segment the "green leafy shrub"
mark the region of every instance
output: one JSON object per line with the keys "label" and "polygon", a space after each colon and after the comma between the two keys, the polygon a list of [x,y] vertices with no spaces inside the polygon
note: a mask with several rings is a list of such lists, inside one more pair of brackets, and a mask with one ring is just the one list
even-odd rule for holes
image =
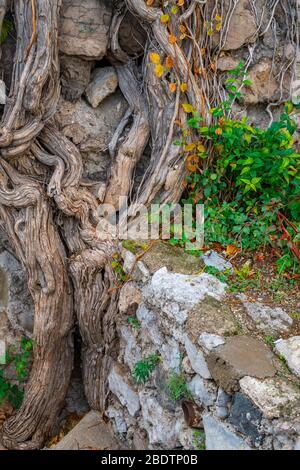
{"label": "green leafy shrub", "polygon": [[139,384],[144,383],[146,383],[149,379],[152,373],[157,366],[161,360],[161,356],[158,354],[152,354],[142,359],[141,361],[137,362],[132,373],[134,381]]}
{"label": "green leafy shrub", "polygon": [[[300,237],[300,155],[295,150],[294,138],[296,127],[292,114],[295,110],[291,103],[287,103],[278,121],[272,123],[268,129],[263,129],[250,125],[246,117],[239,120],[230,118],[230,111],[234,100],[241,97],[240,87],[249,85],[250,81],[239,78],[243,70],[240,65],[236,70],[231,72],[233,76],[226,81],[229,99],[221,103],[219,107],[211,110],[213,121],[210,127],[206,125],[203,118],[194,110],[191,118],[186,121],[190,130],[179,144],[185,149],[191,150],[194,154],[187,156],[188,184],[188,197],[182,202],[196,204],[204,203],[206,220],[205,225],[206,244],[217,242],[223,245],[235,244],[245,250],[252,250],[269,245],[276,246],[282,250],[282,258],[279,262],[279,270],[293,269],[296,258],[290,254],[296,252]],[[197,135],[198,142],[191,144],[187,141],[192,133]]]}
{"label": "green leafy shrub", "polygon": [[[28,376],[33,345],[31,340],[24,338],[21,341],[20,345],[10,347],[5,356],[5,364],[0,366],[0,405],[6,400],[10,403],[13,408],[17,409],[21,406],[23,399],[23,393],[22,386],[27,378]],[[13,374],[12,378],[7,378],[7,371],[10,370],[10,377]]]}

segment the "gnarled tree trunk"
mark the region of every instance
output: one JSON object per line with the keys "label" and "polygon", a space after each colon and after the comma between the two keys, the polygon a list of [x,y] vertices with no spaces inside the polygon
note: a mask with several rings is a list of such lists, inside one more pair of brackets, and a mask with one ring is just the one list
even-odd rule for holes
{"label": "gnarled tree trunk", "polygon": [[[62,406],[69,382],[73,363],[72,328],[77,317],[83,344],[83,379],[86,395],[92,408],[104,410],[106,398],[106,378],[112,359],[117,352],[117,340],[115,336],[115,318],[117,314],[118,290],[113,288],[117,282],[110,262],[119,245],[114,239],[99,237],[97,208],[101,201],[118,207],[119,197],[127,198],[128,202],[149,205],[158,197],[161,203],[178,202],[184,188],[185,163],[180,146],[172,145],[173,141],[181,137],[182,130],[178,122],[183,121],[182,103],[189,103],[209,121],[208,108],[217,103],[224,93],[214,65],[225,42],[232,13],[238,1],[187,1],[167,25],[161,21],[163,2],[157,1],[150,6],[143,0],[113,1],[113,15],[110,32],[110,51],[108,57],[118,74],[120,89],[130,106],[111,140],[110,151],[113,162],[108,181],[97,198],[82,181],[82,159],[78,148],[59,132],[54,119],[60,94],[60,67],[58,51],[58,28],[61,0],[0,0],[0,30],[5,12],[14,11],[17,40],[11,88],[0,126],[0,223],[28,275],[29,287],[35,305],[34,345],[34,362],[21,408],[3,427],[3,443],[7,448],[32,449],[41,447],[49,433]],[[119,29],[129,9],[148,35],[143,60],[130,57],[121,49],[118,38]],[[154,51],[158,52],[163,62],[167,56],[173,65],[170,76],[157,77],[148,56]],[[152,149],[149,164],[140,186],[133,192],[134,171],[148,145]],[[222,12],[224,28],[219,33],[217,42],[210,38],[203,25]],[[170,34],[180,30],[185,31],[183,39],[170,40]],[[175,94],[169,87],[169,81],[177,83]],[[186,83],[186,94],[180,91],[180,83]],[[267,27],[274,25],[274,10]],[[248,67],[253,55],[250,49]]]}

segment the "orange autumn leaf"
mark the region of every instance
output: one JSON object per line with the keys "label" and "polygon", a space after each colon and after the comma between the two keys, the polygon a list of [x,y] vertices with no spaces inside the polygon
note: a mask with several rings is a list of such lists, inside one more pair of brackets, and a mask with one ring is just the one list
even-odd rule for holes
{"label": "orange autumn leaf", "polygon": [[215,134],[220,136],[221,135],[223,134],[223,130],[221,128],[217,128],[215,132]]}
{"label": "orange autumn leaf", "polygon": [[185,34],[186,32],[186,27],[185,26],[181,24],[179,27],[179,29],[180,33]]}
{"label": "orange autumn leaf", "polygon": [[175,44],[177,41],[177,37],[172,33],[170,34],[168,39],[170,44]]}
{"label": "orange autumn leaf", "polygon": [[175,83],[170,83],[169,86],[169,90],[172,94],[173,93],[175,92],[177,88],[177,84]]}
{"label": "orange autumn leaf", "polygon": [[154,0],[147,0],[146,3],[146,5],[150,7],[154,4]]}
{"label": "orange autumn leaf", "polygon": [[192,172],[196,172],[198,169],[198,159],[197,155],[190,155],[186,160],[186,167],[187,171]]}
{"label": "orange autumn leaf", "polygon": [[170,69],[174,66],[174,62],[172,57],[170,56],[169,55],[166,59],[166,67]]}
{"label": "orange autumn leaf", "polygon": [[185,2],[185,0],[178,0],[177,3],[178,6],[184,6]]}
{"label": "orange autumn leaf", "polygon": [[231,256],[241,251],[240,250],[240,249],[234,245],[233,244],[229,244],[228,246],[227,244],[226,250],[226,254],[227,256]]}

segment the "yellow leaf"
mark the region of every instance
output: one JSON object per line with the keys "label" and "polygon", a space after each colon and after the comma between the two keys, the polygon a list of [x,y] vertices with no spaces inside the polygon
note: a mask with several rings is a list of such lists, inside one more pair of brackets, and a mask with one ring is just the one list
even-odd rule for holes
{"label": "yellow leaf", "polygon": [[193,106],[190,104],[186,103],[182,105],[183,108],[186,113],[192,113],[194,110]]}
{"label": "yellow leaf", "polygon": [[167,24],[169,22],[170,18],[168,14],[165,14],[161,16],[160,19],[161,23],[163,24]]}
{"label": "yellow leaf", "polygon": [[172,57],[170,56],[169,55],[166,59],[166,67],[170,69],[174,66],[174,62]]}
{"label": "yellow leaf", "polygon": [[212,28],[209,28],[207,32],[208,36],[212,37],[211,36],[215,33],[214,32]]}
{"label": "yellow leaf", "polygon": [[175,44],[177,41],[177,37],[172,33],[170,34],[168,39],[170,44]]}
{"label": "yellow leaf", "polygon": [[161,78],[164,73],[165,69],[161,64],[157,64],[155,68],[155,75],[159,78]]}
{"label": "yellow leaf", "polygon": [[220,22],[221,23],[217,23],[215,27],[215,29],[218,33],[222,28],[222,23]]}
{"label": "yellow leaf", "polygon": [[172,94],[173,93],[175,92],[177,88],[177,84],[175,83],[170,83],[169,86],[169,90]]}
{"label": "yellow leaf", "polygon": [[184,152],[190,152],[195,149],[196,145],[193,143],[189,143],[191,144],[187,144],[184,148]]}
{"label": "yellow leaf", "polygon": [[179,9],[175,6],[173,6],[171,10],[172,15],[173,14],[177,14],[178,10]]}
{"label": "yellow leaf", "polygon": [[218,13],[215,17],[215,19],[217,22],[221,22],[222,20],[222,18]]}
{"label": "yellow leaf", "polygon": [[181,83],[180,88],[181,92],[185,93],[187,89],[187,83]]}
{"label": "yellow leaf", "polygon": [[160,57],[158,53],[152,52],[150,55],[150,61],[154,64],[156,64],[154,65],[160,64]]}
{"label": "yellow leaf", "polygon": [[205,151],[205,147],[201,144],[200,143],[197,147],[197,149],[200,153],[204,153]]}

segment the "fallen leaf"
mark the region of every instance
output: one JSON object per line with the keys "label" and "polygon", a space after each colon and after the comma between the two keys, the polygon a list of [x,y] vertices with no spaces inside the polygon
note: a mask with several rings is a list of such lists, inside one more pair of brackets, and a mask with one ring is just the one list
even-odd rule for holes
{"label": "fallen leaf", "polygon": [[226,254],[227,256],[231,256],[241,251],[240,250],[240,249],[234,245],[233,244],[229,244],[228,246],[227,244],[226,250]]}

